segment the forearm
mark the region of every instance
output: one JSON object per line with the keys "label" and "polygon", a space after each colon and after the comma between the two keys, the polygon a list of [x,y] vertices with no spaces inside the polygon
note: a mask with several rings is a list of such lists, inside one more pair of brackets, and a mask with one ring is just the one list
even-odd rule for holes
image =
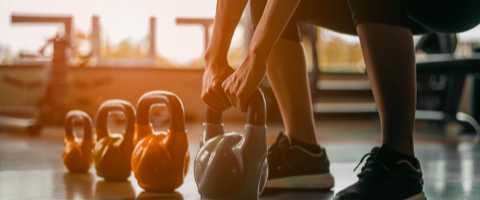
{"label": "forearm", "polygon": [[217,3],[216,12],[211,41],[209,45],[205,54],[205,58],[211,60],[215,60],[219,62],[227,62],[227,56],[233,34],[235,29],[239,22],[244,10],[248,0],[218,0]]}
{"label": "forearm", "polygon": [[248,53],[266,61],[273,47],[279,38],[294,12],[300,1],[301,0],[269,0],[266,6],[265,10],[252,38],[249,48]]}

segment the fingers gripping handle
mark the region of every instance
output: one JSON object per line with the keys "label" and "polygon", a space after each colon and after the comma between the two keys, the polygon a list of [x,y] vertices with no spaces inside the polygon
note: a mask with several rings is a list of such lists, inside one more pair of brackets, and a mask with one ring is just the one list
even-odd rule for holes
{"label": "fingers gripping handle", "polygon": [[[264,98],[263,93],[259,90],[257,89],[251,96],[248,103],[247,120],[247,124],[254,125],[258,125],[262,126],[266,124],[266,107]],[[214,124],[222,124],[223,122],[223,113],[216,113],[211,110],[207,105],[205,119],[205,123]]]}
{"label": "fingers gripping handle", "polygon": [[[264,98],[262,93],[260,90],[256,90],[252,95],[248,103],[247,124],[251,125],[264,127],[266,123],[266,108]],[[216,136],[224,134],[225,132],[223,124],[223,113],[216,113],[210,109],[209,109],[207,105],[205,117],[205,122],[203,126],[203,131],[201,137],[200,146],[203,146],[207,141]]]}
{"label": "fingers gripping handle", "polygon": [[170,124],[169,131],[177,131],[181,132],[186,130],[185,129],[184,110],[183,105],[179,98],[174,94],[169,92],[163,91],[153,91],[145,94],[141,97],[137,105],[137,116],[136,121],[138,125],[150,125],[150,110],[152,105],[157,104],[164,104],[169,109],[170,117]]}
{"label": "fingers gripping handle", "polygon": [[73,132],[73,126],[75,121],[80,121],[83,123],[84,131],[84,139],[91,139],[93,129],[92,131],[93,124],[91,119],[89,115],[86,113],[82,111],[78,110],[72,110],[67,113],[65,123],[65,127],[66,135],[68,140],[72,140],[76,137],[75,136]]}
{"label": "fingers gripping handle", "polygon": [[[126,124],[126,128],[125,132],[128,133],[133,133],[135,129],[135,110],[132,104],[126,101],[114,99],[115,100],[110,100],[106,101],[101,105],[97,114],[96,120],[96,124],[97,134],[103,134],[108,133],[108,117],[111,111],[120,111],[124,113],[126,117],[127,122]],[[99,135],[99,139],[105,136],[106,135]]]}
{"label": "fingers gripping handle", "polygon": [[220,125],[223,124],[223,112],[221,113],[216,113],[213,111],[207,106],[206,108],[205,119],[205,123],[212,124]]}

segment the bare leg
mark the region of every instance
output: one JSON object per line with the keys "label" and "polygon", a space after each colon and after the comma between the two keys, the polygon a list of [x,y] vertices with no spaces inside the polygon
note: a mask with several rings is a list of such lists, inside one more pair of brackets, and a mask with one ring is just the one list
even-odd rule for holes
{"label": "bare leg", "polygon": [[315,133],[315,125],[313,116],[313,112],[308,81],[304,49],[301,43],[280,38],[273,49],[269,57],[268,64],[267,75],[271,84],[281,111],[287,134],[291,137],[306,143],[317,144]]}
{"label": "bare leg", "polygon": [[413,38],[410,29],[401,27],[371,23],[360,23],[356,28],[359,36],[369,78],[380,117],[382,134],[382,142],[387,143],[387,148],[414,157],[413,140],[414,123],[416,104],[416,82],[415,59]]}

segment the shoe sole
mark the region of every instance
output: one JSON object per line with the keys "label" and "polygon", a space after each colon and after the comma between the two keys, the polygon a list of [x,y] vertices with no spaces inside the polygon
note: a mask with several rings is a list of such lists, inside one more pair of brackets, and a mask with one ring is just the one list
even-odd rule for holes
{"label": "shoe sole", "polygon": [[427,199],[423,191],[422,192],[418,194],[408,198],[405,200],[425,200]]}
{"label": "shoe sole", "polygon": [[334,180],[333,176],[329,173],[313,175],[296,176],[284,178],[271,179],[266,182],[266,188],[290,188],[301,189],[299,188],[306,189],[331,189],[334,185]]}

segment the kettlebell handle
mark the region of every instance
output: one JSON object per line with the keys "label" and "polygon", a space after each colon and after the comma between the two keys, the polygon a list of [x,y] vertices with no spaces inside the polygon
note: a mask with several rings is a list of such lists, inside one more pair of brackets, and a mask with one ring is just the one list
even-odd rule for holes
{"label": "kettlebell handle", "polygon": [[73,133],[73,126],[75,121],[80,121],[83,123],[84,131],[84,139],[91,139],[92,137],[92,129],[93,125],[92,121],[90,117],[87,113],[84,112],[79,110],[72,110],[67,113],[65,123],[65,127],[66,135],[68,140],[72,140],[75,139],[75,135]]}
{"label": "kettlebell handle", "polygon": [[155,104],[164,104],[169,109],[170,117],[170,124],[169,131],[176,131],[180,132],[185,131],[185,125],[184,110],[183,105],[178,96],[170,92],[162,91],[152,91],[143,95],[140,99],[137,105],[137,117],[136,119],[137,125],[150,125],[150,114],[151,106]]}
{"label": "kettlebell handle", "polygon": [[[262,126],[266,125],[266,107],[263,93],[258,89],[257,89],[251,96],[248,102],[247,120],[247,124],[254,125],[258,125]],[[215,124],[222,124],[223,122],[223,112],[221,113],[216,113],[207,107],[206,108],[205,121],[206,123]]]}
{"label": "kettlebell handle", "polygon": [[207,106],[206,107],[205,118],[205,122],[211,124],[215,124],[219,125],[223,124],[223,112],[221,113],[216,113],[213,111]]}
{"label": "kettlebell handle", "polygon": [[[132,104],[126,101],[122,100],[115,99],[113,100],[108,100],[103,103],[102,104],[99,109],[97,114],[96,121],[96,125],[97,133],[107,133],[108,129],[108,121],[109,113],[113,111],[120,111],[124,113],[126,118],[126,128],[125,132],[128,133],[133,133],[135,129],[135,110]],[[99,136],[99,138],[105,137],[103,136]]]}

